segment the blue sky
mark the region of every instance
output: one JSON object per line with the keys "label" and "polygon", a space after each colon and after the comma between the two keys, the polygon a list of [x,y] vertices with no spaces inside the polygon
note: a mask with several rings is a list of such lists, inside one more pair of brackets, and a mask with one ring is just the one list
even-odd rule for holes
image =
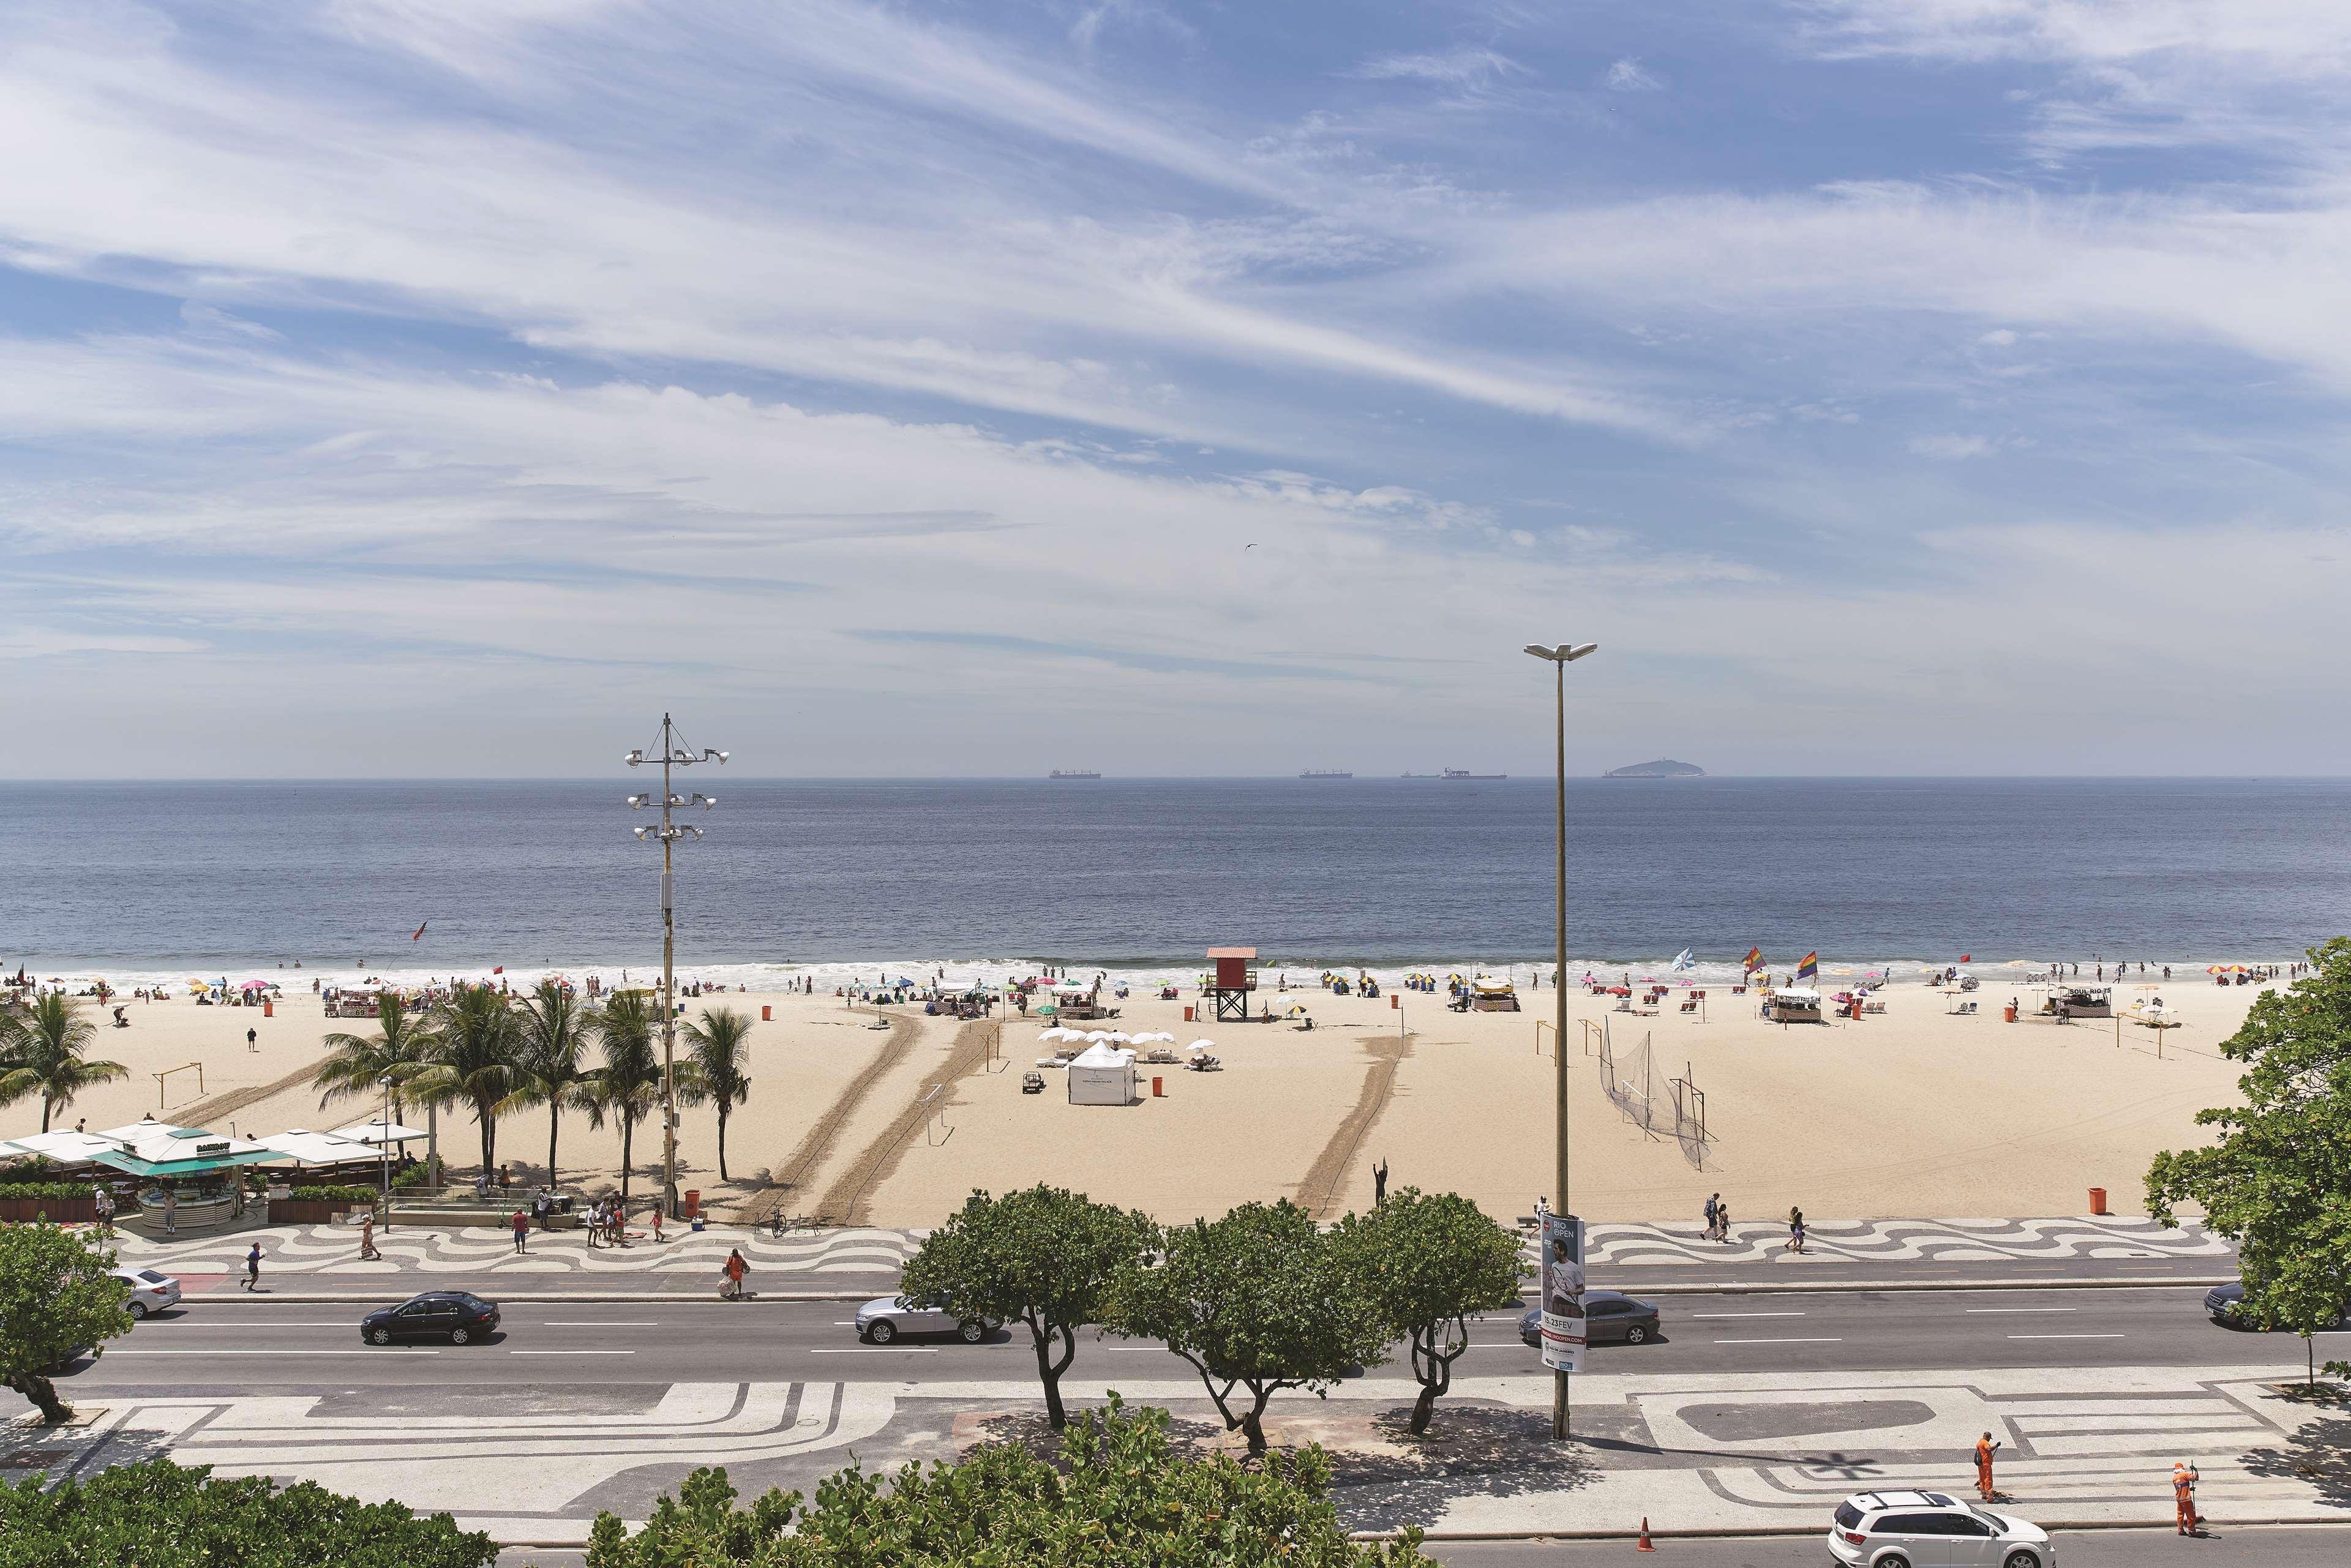
{"label": "blue sky", "polygon": [[2351,8],[2294,0],[1759,0],[1735,5],[775,1],[670,6],[570,0],[149,5],[21,2],[0,26],[0,658],[18,708],[85,722],[0,762],[14,776],[598,772],[667,706],[764,774],[1256,773],[1544,766],[1549,681],[1518,644],[1570,636],[1604,644],[1573,672],[1576,769],[1673,754],[1725,772],[2351,772],[2335,625],[2351,578],[2341,518],[2351,354]]}

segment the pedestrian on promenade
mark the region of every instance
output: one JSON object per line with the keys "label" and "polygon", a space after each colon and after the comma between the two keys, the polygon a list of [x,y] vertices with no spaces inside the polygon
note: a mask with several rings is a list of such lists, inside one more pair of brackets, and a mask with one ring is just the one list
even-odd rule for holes
{"label": "pedestrian on promenade", "polygon": [[1787,1250],[1795,1253],[1803,1253],[1805,1246],[1805,1222],[1800,1207],[1792,1206],[1789,1220],[1790,1232]]}
{"label": "pedestrian on promenade", "polygon": [[112,1198],[103,1184],[93,1184],[93,1212],[99,1232],[101,1236],[110,1237],[114,1233],[112,1224],[115,1209]]}
{"label": "pedestrian on promenade", "polygon": [[1991,1434],[1988,1429],[1982,1435],[1975,1448],[1977,1484],[1983,1500],[1988,1502],[1995,1500],[1997,1494],[1993,1478],[1993,1455],[2003,1445],[1994,1441]]}
{"label": "pedestrian on promenade", "polygon": [[659,1243],[666,1240],[663,1230],[664,1213],[661,1198],[656,1197],[651,1206],[650,1224],[653,1239]]}
{"label": "pedestrian on promenade", "polygon": [[165,1235],[176,1235],[176,1218],[178,1204],[175,1189],[166,1186],[162,1202]]}
{"label": "pedestrian on promenade", "polygon": [[510,1220],[513,1240],[513,1251],[518,1255],[527,1252],[527,1239],[528,1231],[528,1217],[525,1210],[518,1207],[514,1211]]}
{"label": "pedestrian on promenade", "polygon": [[1719,1196],[1718,1192],[1708,1198],[1704,1206],[1704,1239],[1710,1240],[1716,1239],[1716,1225],[1719,1204]]}
{"label": "pedestrian on promenade", "polygon": [[1731,1220],[1728,1204],[1718,1199],[1716,1213],[1716,1239],[1728,1245],[1731,1240],[1730,1231]]}
{"label": "pedestrian on promenade", "polygon": [[726,1282],[721,1292],[728,1299],[742,1300],[744,1295],[744,1283],[747,1271],[747,1263],[737,1249],[730,1249],[730,1254],[724,1266],[724,1272]]}
{"label": "pedestrian on promenade", "polygon": [[371,1212],[362,1218],[360,1241],[360,1260],[381,1260],[381,1255],[374,1244],[374,1218]]}
{"label": "pedestrian on promenade", "polygon": [[2196,1511],[2194,1494],[2196,1483],[2200,1478],[2199,1473],[2192,1464],[2184,1460],[2176,1462],[2171,1479],[2175,1496],[2177,1533],[2183,1535],[2196,1533],[2203,1522],[2202,1516]]}
{"label": "pedestrian on promenade", "polygon": [[251,1245],[246,1259],[246,1278],[241,1282],[242,1288],[250,1291],[257,1289],[262,1254],[259,1243],[256,1241]]}

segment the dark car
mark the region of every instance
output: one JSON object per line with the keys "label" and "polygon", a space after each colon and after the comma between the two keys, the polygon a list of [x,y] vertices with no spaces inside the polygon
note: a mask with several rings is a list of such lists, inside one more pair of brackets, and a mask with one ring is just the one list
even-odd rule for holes
{"label": "dark car", "polygon": [[[1583,1296],[1586,1320],[1586,1343],[1593,1344],[1617,1343],[1642,1344],[1660,1333],[1660,1312],[1656,1305],[1612,1291],[1588,1289]],[[1527,1344],[1541,1346],[1541,1307],[1529,1308],[1520,1321],[1520,1335]]]}
{"label": "dark car", "polygon": [[486,1337],[499,1326],[499,1307],[465,1291],[424,1292],[402,1304],[372,1312],[363,1318],[360,1326],[363,1339],[376,1345],[421,1339],[444,1339],[460,1346]]}
{"label": "dark car", "polygon": [[[2245,1291],[2241,1283],[2231,1282],[2214,1288],[2204,1297],[2203,1307],[2214,1322],[2227,1327],[2251,1329],[2257,1326],[2241,1312]],[[2338,1308],[2332,1320],[2314,1325],[2321,1330],[2341,1330],[2351,1326],[2351,1309]]]}

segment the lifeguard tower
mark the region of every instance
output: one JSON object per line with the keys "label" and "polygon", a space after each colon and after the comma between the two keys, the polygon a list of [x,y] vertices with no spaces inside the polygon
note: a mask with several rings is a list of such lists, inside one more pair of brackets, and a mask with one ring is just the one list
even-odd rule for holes
{"label": "lifeguard tower", "polygon": [[1259,955],[1254,947],[1226,946],[1207,949],[1206,956],[1216,965],[1212,981],[1205,988],[1214,998],[1214,1019],[1219,1021],[1250,1021],[1249,1008],[1249,995],[1259,984],[1253,962]]}

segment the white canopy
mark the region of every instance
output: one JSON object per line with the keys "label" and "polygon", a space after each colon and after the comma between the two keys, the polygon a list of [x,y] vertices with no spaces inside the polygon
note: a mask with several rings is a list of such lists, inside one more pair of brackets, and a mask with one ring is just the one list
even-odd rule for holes
{"label": "white canopy", "polygon": [[261,1147],[306,1166],[343,1164],[377,1160],[381,1155],[377,1146],[344,1136],[297,1129],[255,1140]]}
{"label": "white canopy", "polygon": [[1135,1057],[1133,1051],[1117,1048],[1106,1043],[1096,1043],[1074,1059],[1071,1064],[1074,1068],[1128,1068],[1133,1066]]}
{"label": "white canopy", "polygon": [[63,1164],[81,1164],[93,1162],[99,1152],[113,1153],[119,1145],[110,1138],[68,1130],[59,1130],[0,1142],[0,1153],[34,1155]]}
{"label": "white canopy", "polygon": [[337,1131],[331,1135],[365,1144],[393,1143],[428,1136],[426,1132],[399,1124],[378,1120],[358,1124]]}
{"label": "white canopy", "polygon": [[1816,989],[1802,988],[1783,988],[1774,993],[1775,998],[1802,1003],[1818,1003],[1822,994]]}

